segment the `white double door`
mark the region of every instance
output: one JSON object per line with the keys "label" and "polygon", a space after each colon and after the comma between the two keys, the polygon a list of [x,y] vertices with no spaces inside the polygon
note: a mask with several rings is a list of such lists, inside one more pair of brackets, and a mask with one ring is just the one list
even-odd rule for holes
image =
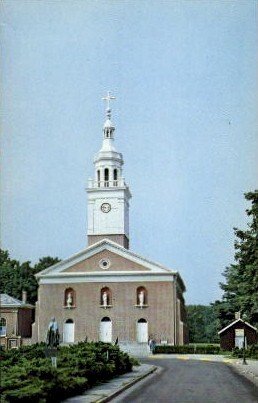
{"label": "white double door", "polygon": [[137,322],[137,342],[140,343],[147,343],[148,341],[148,323],[146,322]]}
{"label": "white double door", "polygon": [[111,343],[112,341],[112,321],[110,320],[100,321],[100,341],[104,342],[108,342]]}

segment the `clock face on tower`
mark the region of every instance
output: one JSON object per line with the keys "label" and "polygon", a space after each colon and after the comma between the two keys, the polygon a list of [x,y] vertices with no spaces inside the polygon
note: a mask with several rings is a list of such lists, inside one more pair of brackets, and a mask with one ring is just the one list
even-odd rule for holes
{"label": "clock face on tower", "polygon": [[108,213],[111,209],[111,205],[108,203],[103,203],[101,206],[101,211],[105,213]]}

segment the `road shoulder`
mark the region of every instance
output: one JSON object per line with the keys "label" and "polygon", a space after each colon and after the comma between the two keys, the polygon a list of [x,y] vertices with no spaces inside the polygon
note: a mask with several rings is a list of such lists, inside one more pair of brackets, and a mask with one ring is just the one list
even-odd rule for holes
{"label": "road shoulder", "polygon": [[242,360],[235,360],[228,363],[236,372],[245,377],[257,386],[258,386],[258,361],[256,360],[250,360],[246,359],[247,363],[248,364],[244,365]]}

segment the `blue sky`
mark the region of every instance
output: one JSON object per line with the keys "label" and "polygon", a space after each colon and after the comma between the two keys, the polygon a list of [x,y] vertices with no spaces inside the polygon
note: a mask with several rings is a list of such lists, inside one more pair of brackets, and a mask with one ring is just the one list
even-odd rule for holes
{"label": "blue sky", "polygon": [[116,126],[116,148],[123,153],[125,162],[124,175],[133,195],[130,210],[130,238],[132,250],[180,272],[187,286],[186,303],[208,303],[221,296],[218,282],[222,280],[221,273],[233,260],[234,226],[246,227],[244,192],[257,188],[256,162],[257,148],[257,74],[257,1],[213,1],[113,0],[9,1],[3,0],[1,8],[2,49],[1,68],[2,96],[2,224],[1,233],[2,247],[9,250],[13,258],[36,261],[40,257],[48,255],[64,258],[86,247],[86,187],[88,177],[93,175],[93,156],[101,146],[104,105],[100,98],[110,89],[117,98],[113,105],[113,120]]}

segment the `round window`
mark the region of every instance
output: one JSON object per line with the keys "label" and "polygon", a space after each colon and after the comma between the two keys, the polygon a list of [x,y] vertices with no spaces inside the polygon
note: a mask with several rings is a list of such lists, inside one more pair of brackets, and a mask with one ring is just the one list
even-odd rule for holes
{"label": "round window", "polygon": [[110,261],[107,259],[101,259],[99,262],[99,267],[102,269],[108,269],[110,266]]}

